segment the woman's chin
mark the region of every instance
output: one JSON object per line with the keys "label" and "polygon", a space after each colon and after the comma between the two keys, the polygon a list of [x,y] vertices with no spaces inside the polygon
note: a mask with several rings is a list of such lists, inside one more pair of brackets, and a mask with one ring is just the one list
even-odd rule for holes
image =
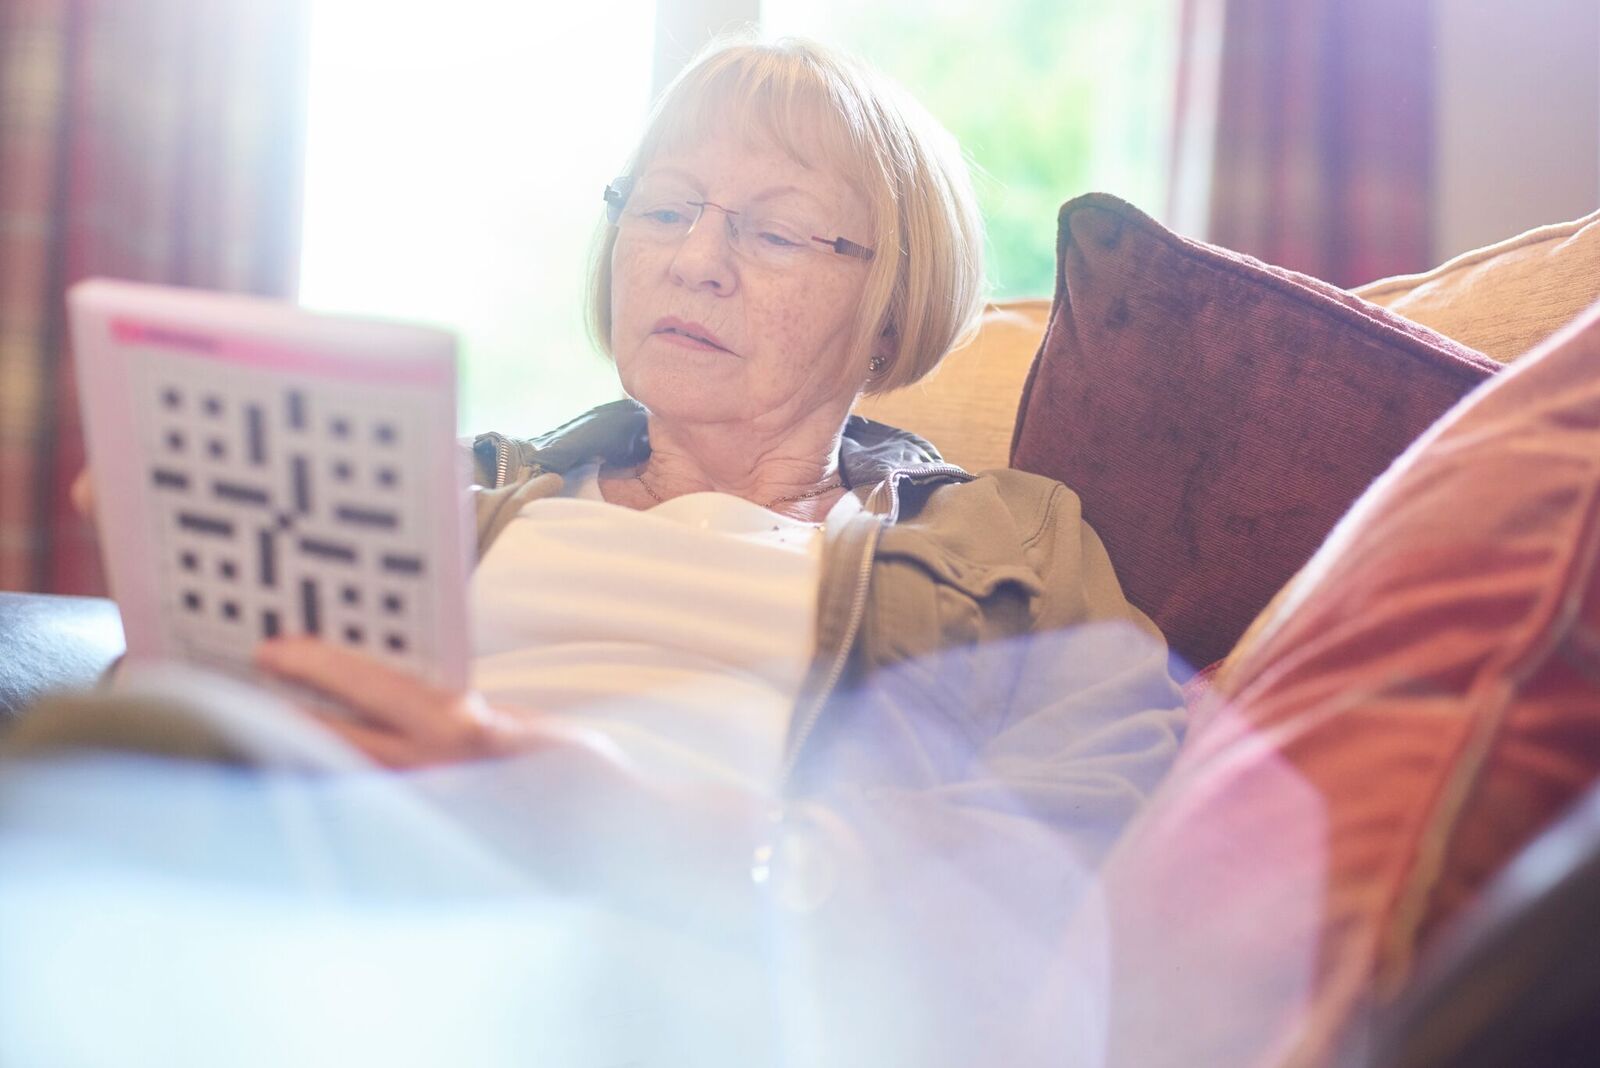
{"label": "woman's chin", "polygon": [[739,419],[742,391],[734,376],[692,370],[686,366],[658,366],[635,367],[624,370],[620,375],[624,391],[658,418],[700,422],[719,422]]}

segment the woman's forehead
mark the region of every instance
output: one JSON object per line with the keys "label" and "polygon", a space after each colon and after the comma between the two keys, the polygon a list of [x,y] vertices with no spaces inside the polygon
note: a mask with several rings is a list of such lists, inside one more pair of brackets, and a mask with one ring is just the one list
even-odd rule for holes
{"label": "woman's forehead", "polygon": [[640,178],[650,180],[678,180],[697,185],[714,184],[762,185],[815,195],[842,183],[825,169],[809,166],[773,146],[716,138],[708,142],[685,145],[674,151],[659,153],[644,169]]}
{"label": "woman's forehead", "polygon": [[745,199],[809,201],[833,210],[845,210],[865,203],[857,182],[828,163],[820,152],[803,160],[778,140],[759,131],[708,131],[706,136],[664,145],[643,167],[639,180],[692,186],[697,193],[709,194],[712,189],[730,191]]}
{"label": "woman's forehead", "polygon": [[783,92],[770,85],[755,87],[718,82],[683,100],[660,117],[654,133],[652,155],[683,154],[714,140],[732,141],[752,155],[782,154],[801,168],[830,170],[849,180],[864,167],[865,148],[852,133],[853,125],[839,110],[812,92]]}
{"label": "woman's forehead", "polygon": [[675,150],[728,133],[756,149],[778,147],[804,165],[817,165],[828,160],[859,155],[851,143],[850,124],[842,114],[812,92],[783,92],[771,85],[750,86],[720,81],[700,87],[702,91],[685,96],[660,117],[655,131],[660,149]]}

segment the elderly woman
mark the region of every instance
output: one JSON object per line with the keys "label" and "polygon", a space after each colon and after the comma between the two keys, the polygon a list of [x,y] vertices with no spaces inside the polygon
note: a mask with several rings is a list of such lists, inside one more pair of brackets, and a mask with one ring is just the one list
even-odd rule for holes
{"label": "elderly woman", "polygon": [[1154,636],[1154,627],[1123,599],[1108,559],[1067,486],[1014,470],[965,473],[916,436],[848,415],[858,396],[903,387],[924,378],[971,331],[981,306],[981,226],[964,164],[952,140],[917,104],[861,66],[810,43],[714,46],[666,90],[623,174],[606,189],[607,225],[592,272],[591,330],[615,362],[628,400],[602,406],[544,436],[522,442],[491,433],[478,438],[477,693],[441,694],[366,659],[304,638],[264,645],[261,666],[334,695],[358,714],[327,725],[384,762],[401,765],[468,759],[549,745],[552,722],[600,724],[623,754],[649,752],[760,791],[869,785],[935,793],[947,803],[989,808],[998,799],[1101,850],[1174,756],[1179,707],[1158,642],[1065,641],[1070,628],[1117,623]]}
{"label": "elderly woman", "polygon": [[[665,92],[623,174],[605,189],[607,220],[593,271],[590,320],[628,395],[531,441],[486,434],[475,441],[479,562],[472,587],[478,656],[472,693],[444,693],[361,655],[303,637],[263,644],[259,666],[338,701],[324,725],[385,765],[455,765],[498,783],[463,820],[497,823],[498,842],[544,871],[625,885],[653,866],[692,902],[745,900],[757,886],[798,915],[845,901],[817,939],[819,960],[858,958],[870,944],[891,988],[933,1013],[932,1003],[909,994],[929,940],[943,946],[936,965],[967,991],[1030,987],[1049,939],[1092,869],[1174,758],[1182,711],[1155,628],[1123,598],[1107,557],[1068,487],[1021,471],[964,472],[917,436],[849,415],[858,397],[916,383],[971,331],[981,306],[981,227],[960,151],[923,109],[863,67],[810,43],[720,44],[702,55]],[[836,976],[807,989],[834,992],[843,1015],[870,1004],[879,1028],[887,1006]]]}

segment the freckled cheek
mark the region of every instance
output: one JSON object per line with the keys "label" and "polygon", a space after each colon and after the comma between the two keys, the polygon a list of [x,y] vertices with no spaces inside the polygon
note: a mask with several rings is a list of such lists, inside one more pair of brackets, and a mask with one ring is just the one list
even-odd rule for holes
{"label": "freckled cheek", "polygon": [[846,318],[842,305],[850,300],[847,294],[806,285],[787,292],[765,296],[747,295],[747,314],[750,325],[761,332],[770,343],[785,349],[800,349],[810,356],[835,333]]}
{"label": "freckled cheek", "polygon": [[751,322],[761,331],[772,346],[787,350],[803,342],[808,328],[806,310],[790,301],[766,306],[752,305],[749,310]]}
{"label": "freckled cheek", "polygon": [[618,263],[613,269],[611,293],[612,342],[614,348],[637,343],[643,332],[642,318],[648,314],[648,286],[642,284],[640,264],[634,262],[626,265]]}

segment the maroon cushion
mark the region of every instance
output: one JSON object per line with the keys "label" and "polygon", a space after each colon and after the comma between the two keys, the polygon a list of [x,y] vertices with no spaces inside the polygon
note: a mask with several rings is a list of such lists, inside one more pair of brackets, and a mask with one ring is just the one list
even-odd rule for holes
{"label": "maroon cushion", "polygon": [[1059,217],[1057,289],[1044,343],[1025,386],[1012,445],[1012,466],[1057,478],[1079,493],[1085,517],[1103,539],[1129,599],[1155,621],[1179,655],[1198,667],[1222,658],[1279,588],[1306,562],[1348,506],[1418,434],[1499,365],[1487,357],[1325,283],[1174,234],[1123,201],[1092,193],[1064,204]]}

